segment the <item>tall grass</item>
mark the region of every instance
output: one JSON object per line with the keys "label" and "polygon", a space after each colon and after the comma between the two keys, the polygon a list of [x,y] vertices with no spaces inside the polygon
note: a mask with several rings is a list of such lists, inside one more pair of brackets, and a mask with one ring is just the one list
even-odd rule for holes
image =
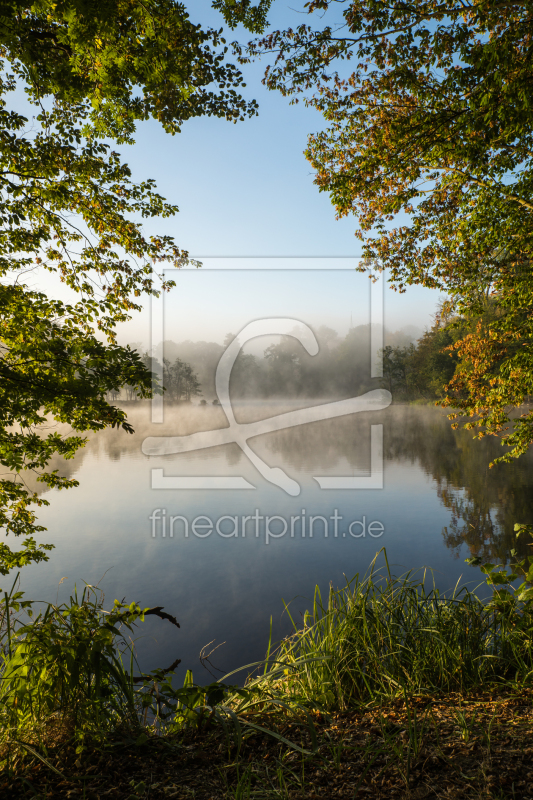
{"label": "tall grass", "polygon": [[[376,564],[379,552],[365,577],[357,576],[340,589],[331,588],[325,604],[317,586],[311,611],[306,612],[302,626],[294,624],[294,632],[284,640],[272,656],[276,663],[265,672],[261,685],[283,690],[288,700],[302,703],[314,701],[326,709],[345,709],[354,704],[365,703],[413,693],[464,692],[496,683],[526,681],[531,677],[533,665],[531,642],[533,623],[531,600],[520,602],[507,584],[518,575],[493,571],[494,565],[487,566],[485,586],[499,583],[499,588],[483,601],[476,592],[456,587],[450,594],[441,594],[434,585],[429,572],[393,577],[384,550],[384,554],[385,567],[380,571]],[[279,662],[285,662],[284,677],[279,677]],[[495,575],[505,576],[497,582]]]}
{"label": "tall grass", "polygon": [[[183,727],[219,724],[239,750],[244,737],[252,733],[269,733],[284,744],[305,753],[309,751],[285,738],[268,723],[279,715],[306,722],[312,750],[316,744],[310,709],[337,710],[417,694],[463,693],[497,684],[523,685],[533,677],[533,569],[519,561],[510,573],[492,564],[482,565],[488,598],[462,587],[441,595],[431,580],[431,572],[393,577],[383,549],[385,567],[378,569],[376,556],[367,574],[347,582],[342,589],[331,589],[325,604],[317,587],[312,608],[277,649],[269,650],[265,661],[248,666],[262,671],[240,688],[227,683],[232,674],[203,687],[195,684],[189,671],[180,689],[173,684],[173,667],[139,676],[129,634],[146,613],[155,613],[178,624],[159,608],[142,610],[135,602],[128,606],[116,601],[108,613],[96,589],[89,586],[62,605],[45,604],[40,612],[14,588],[0,600],[0,763],[26,753],[41,757],[53,741],[68,741],[79,751],[118,732],[141,739],[148,734],[180,731]],[[526,580],[517,588],[516,581],[520,571]]]}
{"label": "tall grass", "polygon": [[85,738],[104,736],[119,725],[132,726],[137,723],[139,704],[132,675],[133,657],[131,648],[124,635],[143,614],[136,604],[125,606],[116,600],[111,612],[105,612],[97,592],[93,587],[86,586],[79,597],[76,591],[67,604],[42,604],[42,611],[35,612],[36,603],[24,600],[21,592],[14,591],[15,583],[10,593],[5,593],[0,603],[0,740],[3,745],[17,743],[29,748],[66,735],[72,737],[78,751],[82,749]]}
{"label": "tall grass", "polygon": [[25,600],[22,592],[15,591],[16,581],[10,592],[0,598],[0,765],[12,765],[28,754],[46,760],[43,755],[56,745],[70,744],[79,754],[88,746],[98,746],[117,733],[141,744],[149,734],[174,733],[188,726],[199,728],[210,723],[220,724],[230,739],[239,749],[246,733],[262,731],[301,751],[299,747],[247,717],[268,703],[271,708],[291,710],[283,701],[251,685],[244,688],[225,683],[226,678],[204,686],[195,685],[191,671],[187,671],[182,687],[173,685],[173,669],[179,662],[166,669],[143,675],[138,668],[129,634],[145,615],[154,613],[177,624],[175,619],[158,608],[142,610],[135,602],[128,606],[115,600],[110,612],[103,609],[103,597],[94,586],[86,586],[81,595],[76,592],[62,605],[40,604]]}

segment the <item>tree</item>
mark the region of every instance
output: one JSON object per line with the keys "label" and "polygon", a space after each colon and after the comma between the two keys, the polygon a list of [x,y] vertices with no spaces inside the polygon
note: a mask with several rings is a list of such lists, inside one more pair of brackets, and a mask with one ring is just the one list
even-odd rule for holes
{"label": "tree", "polygon": [[164,387],[171,399],[177,402],[184,400],[189,402],[192,396],[201,394],[200,383],[190,364],[185,363],[179,357],[172,363],[167,359],[163,359],[163,381]]}
{"label": "tree", "polygon": [[[467,327],[464,320],[457,319],[445,325],[441,325],[438,320],[418,341],[416,348],[410,360],[411,382],[421,395],[441,399],[446,396],[446,387],[454,381],[459,361],[455,345],[465,334]],[[458,403],[460,398],[458,391],[454,393],[454,403]]]}
{"label": "tree", "polygon": [[283,336],[278,344],[272,344],[264,350],[264,358],[267,365],[266,390],[269,395],[299,395],[301,388],[302,362],[302,346],[293,337]]}
{"label": "tree", "polygon": [[230,381],[230,390],[234,396],[239,397],[251,396],[258,391],[261,374],[261,370],[257,359],[254,355],[240,351],[234,364],[232,369]]}
{"label": "tree", "polygon": [[119,141],[130,140],[137,120],[155,118],[171,133],[179,131],[182,123],[189,118],[209,114],[234,119],[256,112],[256,101],[247,102],[234,90],[244,85],[240,71],[226,61],[226,46],[220,30],[204,29],[191,21],[184,5],[174,0],[154,0],[146,4],[135,0],[99,0],[98,4],[85,0],[64,0],[60,3],[44,0],[34,3],[27,0],[9,0],[3,3],[0,30],[1,57],[6,59],[14,73],[25,82],[32,98],[38,101],[50,95],[58,102],[77,110],[83,108],[86,124],[84,134],[108,136]]}
{"label": "tree", "polygon": [[[132,142],[136,121],[154,117],[173,135],[186,119],[211,113],[235,121],[256,112],[256,105],[238,94],[243,82],[241,72],[226,59],[226,47],[220,31],[193,24],[184,5],[174,0],[102,0],[96,4],[87,0],[38,1],[10,0],[2,4],[0,31],[0,462],[12,475],[0,479],[0,530],[25,537],[22,549],[14,553],[5,543],[0,546],[0,572],[46,558],[47,545],[37,546],[34,536],[40,530],[32,504],[47,503],[24,484],[24,472],[31,469],[49,487],[66,488],[77,484],[46,468],[54,453],[70,459],[85,440],[81,432],[116,427],[132,432],[124,411],[108,402],[126,384],[137,397],[151,396],[151,375],[135,350],[116,345],[115,326],[139,308],[139,296],[168,289],[174,282],[158,282],[153,273],[157,259],[171,260],[180,267],[189,257],[170,237],[146,236],[139,219],[173,215],[179,210],[159,195],[152,180],[134,184],[129,170],[107,142]],[[54,300],[23,285],[25,273],[38,267],[58,274],[75,295],[71,304]],[[11,92],[22,87],[37,113],[32,122],[7,106]],[[59,433],[42,431],[42,423],[53,420],[71,425],[74,434],[63,438]],[[260,20],[248,2],[236,4],[253,29],[260,29]]]}
{"label": "tree", "polygon": [[399,390],[400,393],[407,394],[411,387],[410,362],[416,349],[412,344],[406,347],[397,346],[393,347],[389,345],[385,346],[382,351],[384,384],[391,393],[395,390]]}
{"label": "tree", "polygon": [[[339,217],[356,213],[367,269],[388,269],[392,284],[401,291],[412,282],[447,291],[457,312],[476,322],[468,336],[454,344],[462,366],[446,400],[470,418],[467,426],[478,427],[478,435],[497,435],[513,449],[503,459],[522,454],[533,440],[533,412],[527,411],[513,421],[508,413],[533,392],[533,275],[532,264],[533,238],[533,84],[531,77],[532,2],[481,0],[466,4],[448,0],[421,0],[412,4],[372,0],[313,0],[304,7],[310,15],[320,13],[320,27],[303,24],[294,30],[278,31],[240,51],[243,61],[264,51],[277,53],[276,62],[267,69],[266,84],[297,100],[299,93],[326,118],[327,129],[310,136],[306,154],[316,171],[315,180],[320,190],[329,192]],[[487,316],[490,303],[497,304],[497,313]],[[336,14],[343,13],[328,22],[326,12]]]}

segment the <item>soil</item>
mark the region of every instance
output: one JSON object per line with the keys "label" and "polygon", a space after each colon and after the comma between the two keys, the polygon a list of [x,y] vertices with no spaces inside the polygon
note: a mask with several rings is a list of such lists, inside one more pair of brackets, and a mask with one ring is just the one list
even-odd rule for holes
{"label": "soil", "polygon": [[13,764],[12,774],[0,776],[0,799],[72,798],[122,800],[229,800],[269,798],[307,799],[324,798],[377,800],[439,798],[488,798],[533,800],[533,691],[523,690],[511,694],[483,693],[466,698],[459,695],[410,698],[408,708],[403,700],[341,713],[312,715],[313,731],[306,720],[255,718],[254,722],[269,728],[313,755],[302,754],[269,735],[256,731],[237,746],[235,731],[207,730],[187,730],[171,736],[118,737],[77,757],[66,742],[50,748],[47,753],[48,764],[28,755]]}

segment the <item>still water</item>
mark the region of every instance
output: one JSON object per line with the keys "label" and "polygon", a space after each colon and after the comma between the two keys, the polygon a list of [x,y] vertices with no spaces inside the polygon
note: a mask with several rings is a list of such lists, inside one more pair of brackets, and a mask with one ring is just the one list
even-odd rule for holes
{"label": "still water", "polygon": [[[189,667],[198,682],[212,679],[198,659],[203,646],[219,646],[210,661],[224,672],[264,657],[272,618],[274,639],[290,629],[282,601],[289,602],[297,619],[309,604],[316,583],[325,593],[330,583],[338,587],[357,572],[364,573],[378,550],[384,546],[396,574],[426,566],[433,568],[436,584],[444,591],[459,581],[475,586],[481,574],[463,562],[472,553],[491,560],[506,559],[512,546],[527,553],[527,542],[513,539],[514,522],[533,523],[533,453],[514,463],[489,469],[489,461],[503,452],[496,440],[473,441],[470,432],[453,431],[442,409],[402,406],[309,424],[257,437],[251,442],[255,452],[272,467],[280,467],[302,486],[296,498],[263,479],[235,443],[183,454],[151,457],[142,454],[142,443],[147,436],[178,435],[226,426],[221,408],[178,405],[165,411],[164,425],[151,425],[149,403],[126,406],[136,434],[112,430],[92,436],[73,461],[61,463],[61,471],[80,482],[78,489],[45,492],[51,506],[40,511],[40,520],[48,529],[41,539],[56,545],[49,562],[23,569],[22,588],[30,598],[66,601],[75,584],[99,584],[109,606],[115,598],[138,601],[143,606],[162,606],[180,621],[181,631],[153,618],[144,625],[135,644],[143,670],[167,666],[177,657],[182,659],[177,675],[181,680]],[[370,425],[383,424],[384,479],[382,489],[321,489],[315,476],[362,476],[370,472]],[[152,488],[152,470],[162,470],[165,476],[241,476],[256,488],[235,490]],[[251,403],[236,412],[242,422],[264,418],[288,409]],[[170,517],[176,518],[170,537]]]}

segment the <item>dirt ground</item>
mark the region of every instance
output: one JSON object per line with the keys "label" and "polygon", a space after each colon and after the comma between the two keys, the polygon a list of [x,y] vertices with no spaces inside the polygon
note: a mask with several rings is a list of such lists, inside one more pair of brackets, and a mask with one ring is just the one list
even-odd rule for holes
{"label": "dirt ground", "polygon": [[268,735],[253,733],[238,748],[230,731],[228,738],[219,730],[197,732],[189,730],[175,736],[153,737],[141,742],[122,737],[78,757],[65,743],[48,752],[49,766],[36,759],[13,765],[15,774],[0,776],[0,798],[82,798],[86,800],[159,800],[166,797],[178,800],[241,800],[258,798],[362,798],[366,799],[421,798],[533,798],[533,691],[524,691],[517,694],[481,694],[466,698],[456,695],[433,699],[423,697],[390,703],[379,708],[363,709],[338,714],[313,716],[315,743],[309,723],[262,718],[259,722],[300,747],[315,753],[305,756]]}

